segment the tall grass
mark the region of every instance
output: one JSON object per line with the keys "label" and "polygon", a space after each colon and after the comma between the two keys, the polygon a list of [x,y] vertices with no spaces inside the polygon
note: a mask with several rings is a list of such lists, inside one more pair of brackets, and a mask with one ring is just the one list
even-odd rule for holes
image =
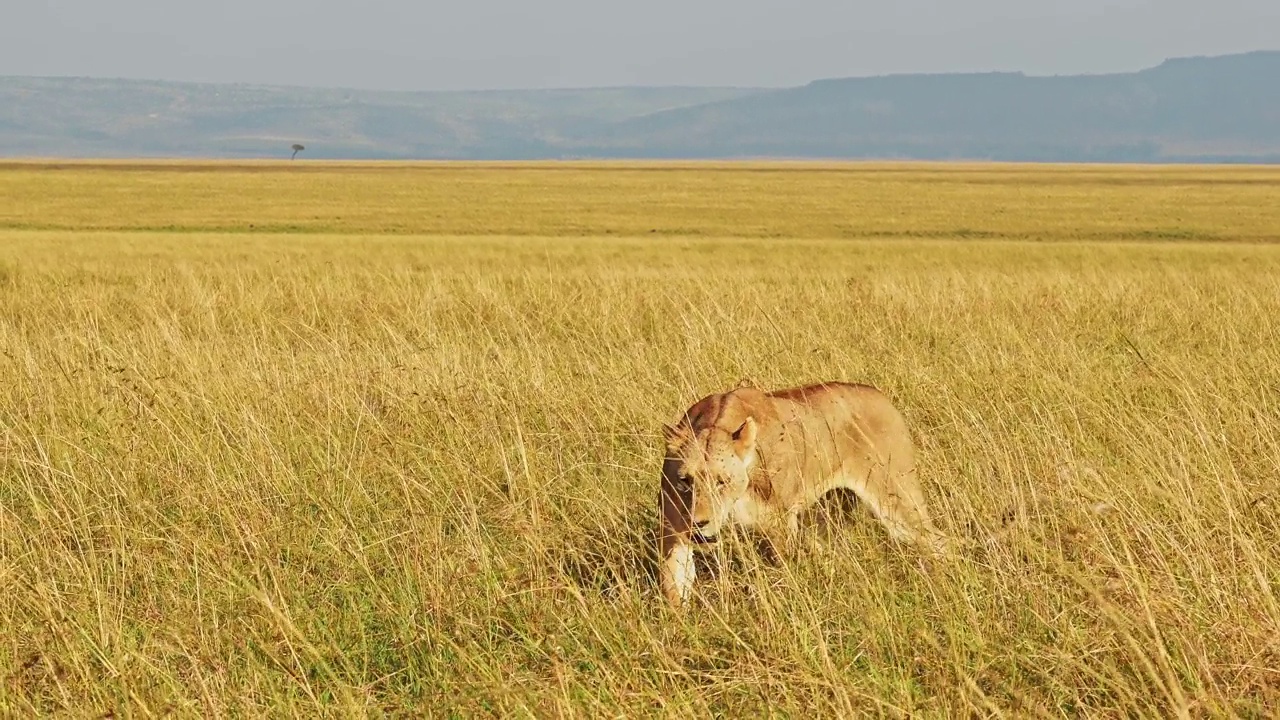
{"label": "tall grass", "polygon": [[[1273,214],[1227,171],[969,168],[937,208],[922,209],[943,169],[817,171],[476,169],[468,200],[427,210],[389,192],[415,168],[245,173],[289,186],[237,210],[223,170],[173,172],[145,194],[136,183],[153,170],[20,169],[0,171],[0,184],[44,187],[46,196],[0,210],[10,228],[0,238],[0,710],[3,714],[424,714],[432,716],[757,714],[1265,716],[1280,705],[1280,319],[1280,248],[1266,244],[1108,241],[1102,219],[1079,208],[1120,207],[1141,176],[1145,193],[1202,199],[1116,219],[1120,239],[1178,226],[1231,239],[1264,240]],[[666,610],[652,579],[660,426],[701,396],[747,380],[772,387],[825,379],[871,381],[896,399],[915,431],[926,492],[941,527],[970,544],[953,564],[930,563],[891,542],[861,509],[810,528],[824,546],[773,568],[734,542],[705,559],[714,572],[687,613]],[[857,217],[898,218],[903,228],[991,228],[1002,236],[1095,239],[1091,241],[825,238],[811,209],[840,206],[832,187],[857,181],[869,188]],[[223,233],[227,216],[267,227],[326,212],[316,198],[360,197],[394,217],[291,234]],[[474,216],[504,199],[545,216]],[[706,228],[671,237],[636,230],[701,224]],[[718,186],[743,214],[713,208]],[[655,199],[646,215],[623,187]],[[577,186],[529,183],[537,171]],[[186,205],[197,187],[212,188],[204,205]],[[809,205],[780,207],[777,197],[812,198]],[[59,194],[83,198],[77,210],[57,205]],[[1233,171],[1274,185],[1277,173]],[[672,187],[703,187],[682,202]]]}

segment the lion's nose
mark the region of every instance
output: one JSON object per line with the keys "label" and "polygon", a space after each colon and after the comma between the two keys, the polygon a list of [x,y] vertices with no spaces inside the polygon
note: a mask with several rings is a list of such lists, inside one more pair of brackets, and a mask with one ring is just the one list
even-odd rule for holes
{"label": "lion's nose", "polygon": [[690,538],[695,542],[700,543],[712,543],[716,542],[715,531],[712,527],[712,521],[695,521],[693,524],[693,531]]}

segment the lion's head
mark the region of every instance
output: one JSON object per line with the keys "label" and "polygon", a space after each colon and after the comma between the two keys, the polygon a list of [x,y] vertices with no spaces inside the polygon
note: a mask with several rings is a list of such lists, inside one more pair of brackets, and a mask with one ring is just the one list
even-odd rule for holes
{"label": "lion's head", "polygon": [[663,467],[663,485],[668,497],[669,509],[681,516],[676,526],[686,528],[696,539],[711,540],[720,532],[736,502],[745,496],[748,490],[750,470],[756,461],[757,424],[754,419],[741,413],[721,412],[715,418],[689,417],[675,426],[664,426],[667,449]]}

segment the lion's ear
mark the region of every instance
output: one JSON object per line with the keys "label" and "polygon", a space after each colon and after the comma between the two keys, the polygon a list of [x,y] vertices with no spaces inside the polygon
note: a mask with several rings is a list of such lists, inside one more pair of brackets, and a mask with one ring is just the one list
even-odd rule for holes
{"label": "lion's ear", "polygon": [[662,430],[664,439],[669,449],[678,446],[685,433],[683,426],[679,425],[674,426],[663,423]]}
{"label": "lion's ear", "polygon": [[758,433],[758,428],[757,424],[753,418],[749,416],[744,422],[732,435],[735,451],[738,456],[745,459],[754,451]]}

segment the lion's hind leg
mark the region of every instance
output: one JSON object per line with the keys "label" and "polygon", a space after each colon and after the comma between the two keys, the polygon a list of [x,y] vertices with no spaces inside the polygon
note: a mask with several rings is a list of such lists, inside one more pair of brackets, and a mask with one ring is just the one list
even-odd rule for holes
{"label": "lion's hind leg", "polygon": [[893,540],[921,547],[932,554],[944,556],[950,554],[950,544],[945,535],[935,527],[919,493],[886,481],[883,476],[870,479],[849,474],[839,477],[834,485],[852,490],[867,507],[885,529]]}

